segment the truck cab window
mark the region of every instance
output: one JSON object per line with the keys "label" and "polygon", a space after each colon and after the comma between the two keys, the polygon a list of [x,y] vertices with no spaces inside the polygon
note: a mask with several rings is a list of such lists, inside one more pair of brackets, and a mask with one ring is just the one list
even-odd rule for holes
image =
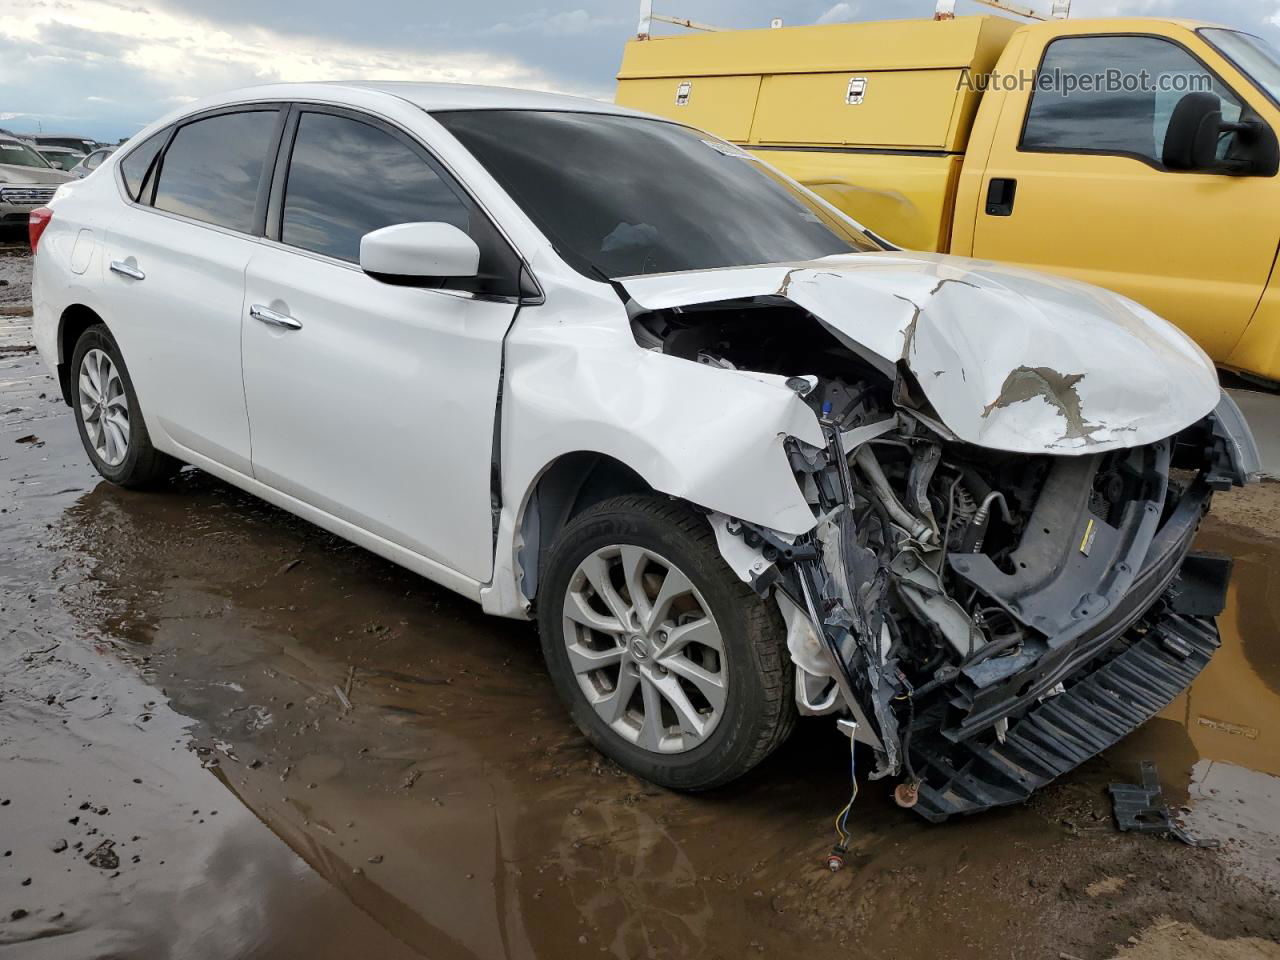
{"label": "truck cab window", "polygon": [[[1230,122],[1240,119],[1242,103],[1222,82],[1184,48],[1168,40],[1141,36],[1067,37],[1049,44],[1039,71],[1020,146],[1022,151],[1087,153],[1128,156],[1161,168],[1165,138],[1174,107],[1188,93],[1211,92],[1221,99],[1223,119]],[[1232,143],[1228,135],[1219,146],[1219,157],[1225,157]]]}

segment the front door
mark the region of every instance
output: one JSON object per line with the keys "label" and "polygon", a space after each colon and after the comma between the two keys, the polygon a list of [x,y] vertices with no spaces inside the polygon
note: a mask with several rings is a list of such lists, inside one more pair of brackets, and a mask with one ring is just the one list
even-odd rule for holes
{"label": "front door", "polygon": [[[1279,195],[1275,178],[1180,172],[1164,168],[1163,142],[1175,104],[1188,92],[1207,90],[1222,99],[1224,120],[1240,120],[1246,102],[1185,46],[1168,38],[1132,35],[1078,35],[1044,41],[1029,37],[1024,63],[1041,62],[1036,89],[1007,93],[978,201],[973,255],[1063,274],[1127,295],[1184,329],[1215,359],[1225,359],[1254,313],[1275,258],[1280,227],[1274,212]],[[1222,138],[1220,157],[1232,148],[1231,137]]]}
{"label": "front door", "polygon": [[475,206],[428,154],[401,132],[370,118],[309,107],[295,113],[285,134],[288,169],[273,208],[266,241],[246,269],[243,363],[255,478],[284,493],[480,582],[489,579],[494,558],[490,491],[496,403],[503,339],[517,309],[514,296],[476,295],[454,289],[426,289],[386,284],[367,276],[358,267],[359,240],[367,232],[400,222],[447,221],[468,231],[482,248],[481,271],[493,274],[509,268],[509,257],[494,251],[496,234]]}

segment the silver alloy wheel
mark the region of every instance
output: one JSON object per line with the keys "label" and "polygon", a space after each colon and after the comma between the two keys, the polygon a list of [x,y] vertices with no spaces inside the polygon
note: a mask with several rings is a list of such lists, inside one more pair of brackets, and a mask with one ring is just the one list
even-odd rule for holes
{"label": "silver alloy wheel", "polygon": [[105,464],[114,467],[122,463],[128,453],[130,430],[128,401],[122,379],[111,359],[103,350],[95,348],[86,352],[80,364],[78,384],[81,417],[93,448]]}
{"label": "silver alloy wheel", "polygon": [[580,687],[593,709],[615,732],[640,748],[663,754],[683,753],[703,743],[723,717],[728,691],[728,671],[721,632],[705,601],[684,573],[660,555],[635,545],[611,545],[595,551],[581,562],[570,579],[563,607],[563,636],[572,669]]}

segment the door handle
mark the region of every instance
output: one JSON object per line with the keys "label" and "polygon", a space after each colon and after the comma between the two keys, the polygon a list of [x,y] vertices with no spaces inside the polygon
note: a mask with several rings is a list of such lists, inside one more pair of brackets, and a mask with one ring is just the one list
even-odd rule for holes
{"label": "door handle", "polygon": [[134,280],[140,281],[145,279],[145,273],[140,269],[135,266],[125,262],[114,260],[110,262],[109,268],[111,271]]}
{"label": "door handle", "polygon": [[1017,180],[1010,178],[993,178],[989,184],[986,202],[986,212],[988,216],[1009,217],[1013,213],[1017,184]]}
{"label": "door handle", "polygon": [[263,323],[289,330],[300,330],[303,326],[301,322],[289,316],[270,309],[261,305],[255,304],[250,307],[249,312],[250,317]]}

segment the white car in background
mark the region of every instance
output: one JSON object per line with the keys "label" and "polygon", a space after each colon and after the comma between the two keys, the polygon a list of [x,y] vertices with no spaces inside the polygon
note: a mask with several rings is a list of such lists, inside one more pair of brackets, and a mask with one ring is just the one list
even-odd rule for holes
{"label": "white car in background", "polygon": [[69,171],[76,179],[83,179],[99,167],[105,159],[115,151],[116,147],[103,147],[96,149],[83,158],[80,162]]}
{"label": "white car in background", "polygon": [[746,773],[783,741],[799,713],[832,715],[876,756],[874,776],[902,777],[899,800],[932,820],[1018,801],[1138,726],[1181,692],[1214,651],[1230,562],[1189,552],[1213,491],[1244,483],[1258,468],[1252,437],[1205,355],[1186,336],[1134,302],[1092,287],[979,262],[892,250],[825,202],[738,148],[701,131],[593,101],[484,87],[345,83],[265,86],[205,99],[155,123],[32,216],[36,345],[71,403],[88,455],[104,478],[129,487],[155,483],[190,463],[510,617],[537,618],[551,680],[589,740],[628,769],[665,786],[704,790]]}

